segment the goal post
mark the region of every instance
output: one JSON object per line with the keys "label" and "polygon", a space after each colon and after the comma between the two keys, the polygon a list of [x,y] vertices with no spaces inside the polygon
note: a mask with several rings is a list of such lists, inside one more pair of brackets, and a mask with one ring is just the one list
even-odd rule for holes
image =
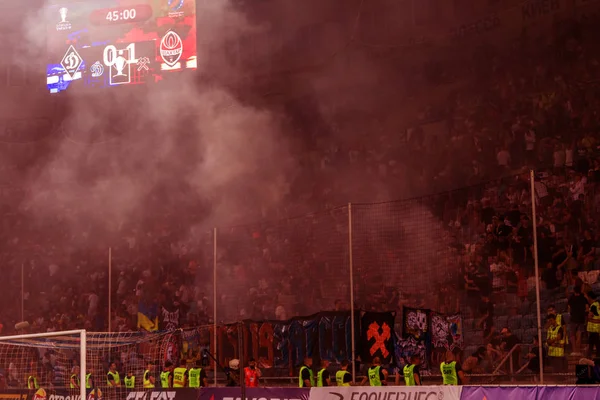
{"label": "goal post", "polygon": [[[86,371],[87,335],[86,330],[72,330],[68,331],[39,333],[35,334],[26,334],[7,336],[0,336],[0,345],[11,346],[17,346],[34,349],[41,347],[60,348],[62,347],[60,343],[48,339],[64,337],[77,337],[79,344],[79,394],[81,400],[86,400]],[[32,371],[32,367],[37,369],[37,361],[33,360],[26,374],[31,374],[37,382],[37,371]],[[27,388],[29,385],[29,378],[27,378]],[[36,381],[34,387],[39,385]],[[6,361],[0,359],[3,364]],[[9,366],[9,376],[10,374],[10,364]],[[21,366],[27,368],[25,365]],[[15,368],[19,368],[17,365]]]}
{"label": "goal post", "polygon": [[[87,400],[92,393],[95,398],[101,398],[103,392],[115,399],[125,399],[129,391],[144,389],[144,377],[154,381],[159,388],[159,374],[166,362],[177,363],[183,358],[194,364],[199,356],[198,350],[180,330],[169,332],[120,332],[116,333],[96,332],[88,332],[84,330],[70,330],[43,333],[0,336],[0,370],[6,371],[7,388],[23,390],[34,389],[43,389],[51,399]],[[184,343],[189,352],[183,353]]]}

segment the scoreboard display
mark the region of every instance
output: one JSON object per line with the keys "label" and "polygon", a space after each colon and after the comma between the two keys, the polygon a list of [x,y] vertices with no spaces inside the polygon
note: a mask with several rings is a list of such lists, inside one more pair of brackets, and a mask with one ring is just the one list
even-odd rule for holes
{"label": "scoreboard display", "polygon": [[162,81],[166,76],[197,68],[196,29],[196,0],[84,0],[70,3],[66,0],[48,5],[45,12],[47,24],[47,88],[52,93],[126,85],[134,85]]}

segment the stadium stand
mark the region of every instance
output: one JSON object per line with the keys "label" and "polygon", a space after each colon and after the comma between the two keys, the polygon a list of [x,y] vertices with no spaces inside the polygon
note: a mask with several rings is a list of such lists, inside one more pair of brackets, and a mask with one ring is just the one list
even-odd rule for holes
{"label": "stadium stand", "polygon": [[[568,299],[576,288],[600,294],[598,243],[600,236],[600,158],[598,69],[598,18],[582,21],[567,21],[554,25],[552,39],[523,37],[509,49],[488,48],[472,57],[470,79],[453,70],[440,73],[454,78],[452,94],[426,105],[402,141],[392,132],[378,132],[357,143],[315,141],[315,153],[297,155],[311,162],[295,187],[306,189],[307,196],[290,195],[286,204],[272,216],[283,219],[219,230],[218,258],[220,281],[228,284],[218,291],[219,323],[245,318],[282,319],[323,310],[349,308],[348,286],[339,285],[339,275],[348,275],[347,213],[345,191],[336,186],[335,169],[351,170],[357,182],[370,182],[370,187],[360,186],[351,197],[359,202],[353,207],[356,305],[367,310],[397,310],[404,305],[463,313],[465,330],[464,357],[480,352],[477,372],[492,372],[508,350],[501,330],[507,328],[524,344],[531,344],[536,335],[535,280],[533,274],[531,204],[528,169],[535,169],[542,313],[553,305],[569,325]],[[20,188],[8,182],[1,189],[4,205],[1,253],[6,269],[0,287],[8,306],[0,310],[0,332],[6,335],[20,318],[21,271],[25,282],[25,316],[34,332],[64,330],[82,327],[94,331],[107,330],[107,252],[111,247],[114,267],[112,328],[122,332],[137,330],[140,307],[163,305],[181,310],[181,328],[212,323],[213,232],[180,231],[185,223],[167,209],[139,226],[116,226],[112,236],[121,238],[118,242],[95,243],[93,226],[83,227],[79,237],[65,237],[60,225],[60,212],[53,223],[41,227],[19,206]],[[391,198],[405,191],[435,194],[398,202],[366,204],[384,187]],[[90,242],[85,251],[59,248],[54,242],[58,238],[80,244]],[[328,210],[294,218],[325,203]],[[7,177],[15,166],[4,164],[3,169]],[[420,271],[424,274],[411,282],[407,277]],[[424,165],[417,171],[405,165]],[[415,161],[432,160],[425,165]]]}

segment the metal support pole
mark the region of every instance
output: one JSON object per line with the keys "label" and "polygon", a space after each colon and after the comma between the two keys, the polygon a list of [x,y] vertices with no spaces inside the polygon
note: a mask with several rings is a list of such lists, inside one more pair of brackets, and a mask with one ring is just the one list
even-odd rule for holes
{"label": "metal support pole", "polygon": [[82,400],[87,398],[86,393],[86,381],[87,367],[86,360],[87,338],[86,331],[82,330],[80,333],[80,379],[79,377],[80,383],[79,382],[80,390],[80,395]]}
{"label": "metal support pole", "polygon": [[239,359],[240,365],[239,372],[239,376],[241,392],[241,400],[246,400],[246,394],[245,375],[244,371],[246,363],[243,345],[243,336],[244,332],[243,327],[243,322],[238,322],[238,337]]}
{"label": "metal support pole", "polygon": [[112,296],[112,249],[113,248],[109,247],[108,252],[108,333],[112,332],[112,320],[111,316]]}
{"label": "metal support pole", "polygon": [[24,287],[24,263],[22,263],[21,266],[21,321],[25,321],[24,312],[24,292],[25,294]]}
{"label": "metal support pole", "polygon": [[536,295],[537,328],[538,341],[540,380],[540,384],[544,384],[543,354],[542,337],[541,309],[540,290],[540,281],[539,272],[538,253],[536,209],[535,186],[535,179],[534,170],[530,170],[530,183],[532,215],[533,237],[534,241],[533,250],[534,265],[535,269]]}
{"label": "metal support pole", "polygon": [[217,313],[217,228],[215,227],[213,231],[213,311],[214,349],[215,356],[214,365],[214,381],[215,387],[217,384],[217,359],[218,355],[217,348],[218,341],[217,336],[218,336]]}
{"label": "metal support pole", "polygon": [[350,306],[351,328],[351,352],[352,374],[353,383],[356,383],[356,366],[355,362],[356,358],[355,351],[355,326],[354,293],[353,266],[353,255],[352,250],[353,246],[352,225],[352,207],[351,203],[348,203],[348,242],[349,250],[348,248],[349,260],[349,268],[350,274],[349,278],[350,284]]}

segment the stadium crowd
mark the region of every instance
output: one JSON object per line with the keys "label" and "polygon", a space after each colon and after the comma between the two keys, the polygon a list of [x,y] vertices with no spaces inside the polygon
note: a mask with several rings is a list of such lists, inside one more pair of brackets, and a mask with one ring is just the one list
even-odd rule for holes
{"label": "stadium crowd", "polygon": [[[316,140],[313,153],[299,155],[307,169],[295,191],[277,213],[280,218],[327,204],[329,219],[306,216],[283,229],[265,223],[229,230],[217,256],[225,280],[233,281],[217,301],[236,305],[219,311],[225,321],[246,318],[284,320],[300,313],[347,308],[348,304],[338,300],[348,288],[312,284],[313,277],[335,275],[332,253],[345,258],[343,247],[331,248],[331,243],[314,234],[319,223],[333,225],[322,231],[339,233],[336,224],[342,224],[344,215],[336,216],[333,206],[348,202],[348,193],[336,179],[335,170],[351,170],[357,181],[390,188],[392,196],[408,184],[411,193],[439,192],[468,185],[464,188],[425,198],[421,201],[443,222],[453,242],[452,275],[454,284],[440,286],[434,303],[418,304],[445,312],[461,311],[465,317],[465,357],[470,356],[470,371],[491,371],[516,343],[533,343],[532,324],[510,325],[517,315],[529,321],[535,307],[532,247],[533,241],[529,169],[535,168],[539,263],[542,285],[542,307],[566,316],[570,297],[578,291],[592,297],[600,266],[598,243],[600,236],[600,158],[596,158],[600,144],[598,107],[600,103],[597,18],[581,21],[562,21],[539,37],[525,33],[508,48],[486,46],[473,52],[466,76],[455,70],[441,71],[430,79],[439,84],[439,75],[453,78],[451,95],[428,103],[402,138],[379,129],[357,142]],[[180,311],[177,328],[208,324],[212,314],[212,244],[211,233],[180,234],[186,220],[165,209],[152,220],[115,228],[110,243],[95,242],[93,225],[76,236],[61,229],[61,215],[48,226],[39,226],[29,214],[6,199],[18,198],[20,188],[2,187],[4,201],[1,251],[6,273],[0,285],[8,306],[0,309],[0,334],[12,333],[15,322],[20,321],[21,273],[24,281],[24,319],[30,322],[32,332],[55,331],[82,327],[95,332],[108,328],[108,247],[112,258],[112,331],[138,330],[138,311],[158,315],[160,307],[170,312]],[[360,307],[373,310],[397,309],[402,305],[415,305],[415,297],[382,283],[377,291],[361,298]],[[361,187],[349,197],[360,199],[373,191]],[[571,306],[569,326],[582,324]],[[69,249],[56,245],[56,240],[73,243]],[[160,209],[160,198],[154,198],[156,209]],[[572,353],[586,352],[581,346]]]}

